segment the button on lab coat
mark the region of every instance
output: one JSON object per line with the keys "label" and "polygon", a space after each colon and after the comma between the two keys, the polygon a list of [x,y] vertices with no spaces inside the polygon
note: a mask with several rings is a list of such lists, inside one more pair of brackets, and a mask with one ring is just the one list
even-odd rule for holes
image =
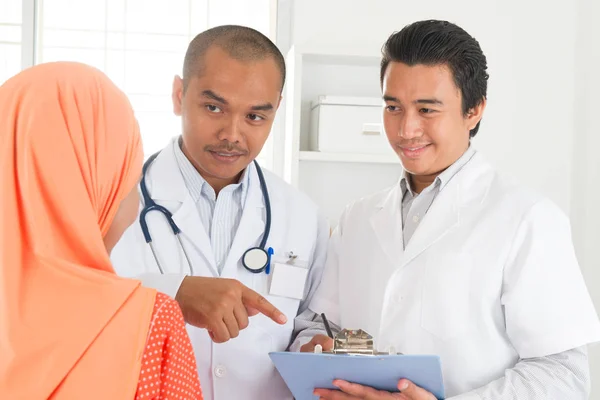
{"label": "button on lab coat", "polygon": [[[204,329],[187,326],[195,352],[204,399],[266,399],[292,399],[291,394],[275,369],[268,355],[272,351],[285,351],[292,337],[295,316],[305,310],[322,275],[329,230],[326,220],[318,215],[317,206],[305,196],[268,171],[263,170],[268,188],[272,211],[272,224],[267,246],[274,249],[273,261],[286,260],[287,253],[292,252],[310,268],[302,301],[290,298],[269,295],[269,277],[265,273],[253,274],[242,267],[241,258],[246,249],[258,246],[264,232],[266,213],[259,182],[255,167],[250,164],[249,188],[240,223],[220,276],[237,280],[263,295],[289,318],[287,324],[281,326],[261,315],[250,317],[250,327],[241,331],[239,337],[222,344],[214,344]],[[145,241],[138,221],[129,228],[113,251],[111,257],[118,275],[140,278],[145,286],[152,287],[174,297],[182,280],[189,272],[185,256],[162,214],[150,211],[147,218],[150,233],[165,275],[160,274],[150,248]],[[174,220],[181,230],[182,240],[197,276],[219,277],[218,270],[206,230],[202,225],[197,209],[185,185],[174,156],[173,147],[177,143],[175,139],[155,160],[148,172],[147,185],[152,198],[172,212]]]}
{"label": "button on lab coat", "polygon": [[345,328],[362,328],[375,336],[377,346],[382,352],[392,347],[403,354],[435,354],[441,357],[447,397],[467,392],[499,378],[521,358],[540,357],[561,352],[600,340],[600,324],[580,272],[572,244],[569,221],[556,205],[536,193],[504,180],[477,154],[440,192],[404,250],[403,243],[400,184],[349,205],[332,237],[323,281],[310,306],[314,312],[324,312],[331,321]]}

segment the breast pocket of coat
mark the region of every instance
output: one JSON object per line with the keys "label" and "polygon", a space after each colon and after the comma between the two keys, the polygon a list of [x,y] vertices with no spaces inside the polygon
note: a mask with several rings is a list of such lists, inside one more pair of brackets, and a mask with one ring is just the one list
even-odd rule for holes
{"label": "breast pocket of coat", "polygon": [[473,260],[465,253],[445,253],[438,257],[432,257],[426,261],[422,291],[421,327],[442,341],[457,340],[464,336],[472,329],[474,310],[476,306],[474,296],[476,282],[473,281]]}
{"label": "breast pocket of coat", "polygon": [[299,300],[278,296],[272,296],[268,295],[264,297],[287,317],[287,322],[282,325],[263,315],[252,317],[257,319],[258,325],[262,329],[270,334],[273,339],[273,347],[272,351],[285,351],[291,341],[294,325],[294,319],[297,315],[299,306]]}
{"label": "breast pocket of coat", "polygon": [[283,296],[271,295],[269,291],[271,275],[263,274],[254,274],[252,282],[251,289],[262,295],[265,299],[280,311],[287,317],[287,324],[281,325],[264,315],[259,314],[251,318],[259,327],[270,334],[273,339],[273,347],[272,351],[284,351],[287,347],[291,338],[294,325],[294,320],[299,310],[300,300]]}

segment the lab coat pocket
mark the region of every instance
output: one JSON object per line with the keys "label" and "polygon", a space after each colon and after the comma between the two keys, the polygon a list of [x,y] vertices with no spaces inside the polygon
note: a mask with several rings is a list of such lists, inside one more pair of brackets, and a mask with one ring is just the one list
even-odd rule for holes
{"label": "lab coat pocket", "polygon": [[271,351],[275,351],[275,345],[273,336],[271,332],[267,328],[266,330],[262,322],[263,321],[258,321],[263,318],[256,316],[258,317],[251,317],[250,325],[245,331],[247,336],[245,341],[254,349],[260,354],[267,354]]}
{"label": "lab coat pocket", "polygon": [[255,398],[262,391],[261,386],[272,378],[274,371],[268,354],[276,349],[272,334],[263,328],[259,322],[260,316],[250,317],[250,325],[245,329],[241,331],[239,337],[224,344],[217,345],[217,357],[213,356],[212,364],[216,390],[220,390],[221,394],[215,397],[230,399],[246,398],[244,394],[250,396],[247,398]]}
{"label": "lab coat pocket", "polygon": [[260,314],[251,319],[255,319],[257,324],[264,330],[270,333],[274,341],[274,351],[284,351],[288,345],[292,334],[294,323],[294,318],[296,317],[300,304],[300,300],[288,297],[269,294],[270,279],[272,275],[260,274],[254,274],[252,289],[261,294],[268,301],[283,313],[285,314],[288,320],[286,324],[281,325],[273,321],[267,317]]}
{"label": "lab coat pocket", "polygon": [[[217,398],[230,399],[291,399],[292,397],[285,383],[274,366],[268,353],[276,351],[284,351],[287,345],[282,345],[282,334],[272,329],[274,322],[263,316],[258,315],[252,318],[254,340],[250,337],[245,343],[241,353],[236,354],[234,361],[238,370],[234,384],[238,386],[234,389],[228,389],[228,394]],[[289,339],[289,335],[283,335],[287,337],[286,344]]]}
{"label": "lab coat pocket", "polygon": [[273,337],[274,347],[273,351],[285,351],[289,344],[292,335],[294,324],[294,319],[297,314],[299,306],[299,300],[285,297],[267,295],[265,298],[283,313],[285,314],[288,320],[286,324],[281,325],[273,321],[267,317],[261,315],[259,321],[259,326]]}
{"label": "lab coat pocket", "polygon": [[421,327],[442,341],[447,341],[460,338],[472,328],[472,312],[474,305],[472,301],[472,283],[472,269],[473,265],[470,256],[464,253],[456,253],[438,252],[426,260],[422,293]]}

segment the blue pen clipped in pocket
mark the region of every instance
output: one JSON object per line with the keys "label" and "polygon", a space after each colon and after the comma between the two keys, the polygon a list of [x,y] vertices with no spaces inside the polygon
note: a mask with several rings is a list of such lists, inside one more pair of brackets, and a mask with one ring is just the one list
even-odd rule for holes
{"label": "blue pen clipped in pocket", "polygon": [[269,247],[267,252],[268,256],[267,266],[266,267],[265,272],[268,276],[270,274],[271,266],[271,262],[274,251],[272,247]]}

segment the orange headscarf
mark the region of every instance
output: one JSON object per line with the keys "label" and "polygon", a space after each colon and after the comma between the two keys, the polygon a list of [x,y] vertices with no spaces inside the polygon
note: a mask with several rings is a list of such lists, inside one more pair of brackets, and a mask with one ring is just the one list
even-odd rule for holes
{"label": "orange headscarf", "polygon": [[86,65],[74,63],[49,63],[25,70],[0,87],[0,399],[132,399],[135,395],[141,361],[148,333],[155,297],[154,291],[140,287],[139,282],[119,278],[115,275],[103,241],[121,202],[135,185],[140,176],[142,155],[138,126],[127,98],[103,73]]}

